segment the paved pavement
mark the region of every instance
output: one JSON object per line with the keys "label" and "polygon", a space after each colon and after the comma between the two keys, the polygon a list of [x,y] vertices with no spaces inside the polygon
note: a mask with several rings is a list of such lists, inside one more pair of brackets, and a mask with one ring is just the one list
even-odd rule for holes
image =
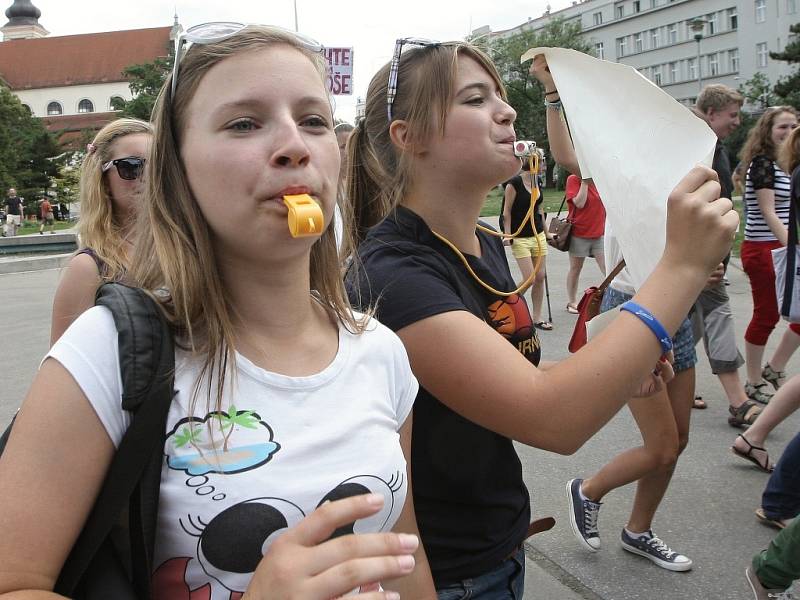
{"label": "paved pavement", "polygon": [[[671,486],[653,527],[671,546],[693,558],[696,567],[689,573],[670,573],[621,550],[617,538],[630,510],[634,485],[609,493],[601,512],[599,525],[605,548],[598,554],[589,554],[578,546],[569,529],[564,486],[566,479],[591,474],[617,453],[641,443],[635,424],[626,410],[619,415],[572,457],[564,457],[525,447],[519,449],[536,516],[553,515],[558,523],[552,531],[536,536],[526,548],[528,559],[525,600],[578,599],[627,600],[657,598],[681,600],[752,598],[742,575],[753,553],[767,546],[775,531],[758,524],[753,514],[768,477],[734,456],[728,450],[737,432],[726,424],[726,400],[717,380],[711,375],[701,349],[697,389],[710,403],[706,411],[694,411],[689,447],[680,460]],[[0,424],[6,423],[24,396],[48,344],[50,312],[60,270],[54,269],[0,275],[0,302],[6,316],[1,336],[5,369],[0,392]],[[566,346],[576,317],[565,312],[566,299],[564,285],[568,262],[565,253],[552,251],[548,258],[550,299],[555,330],[541,333],[545,360],[556,360],[567,355]],[[740,339],[750,315],[749,283],[734,262],[729,272],[731,283],[729,290]],[[775,459],[800,427],[800,414],[794,415],[776,429],[767,445]],[[601,279],[593,262],[587,260],[579,289],[598,283]],[[800,373],[800,358],[794,357],[787,368],[791,374]],[[767,355],[777,342],[778,335],[773,335]]]}

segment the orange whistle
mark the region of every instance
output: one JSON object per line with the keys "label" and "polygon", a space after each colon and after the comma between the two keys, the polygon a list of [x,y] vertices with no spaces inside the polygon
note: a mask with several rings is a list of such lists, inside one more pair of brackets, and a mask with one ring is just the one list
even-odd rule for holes
{"label": "orange whistle", "polygon": [[289,210],[288,217],[288,225],[291,235],[295,237],[318,236],[322,234],[324,226],[324,217],[321,209],[314,199],[306,194],[301,194],[297,195],[287,195],[282,198]]}

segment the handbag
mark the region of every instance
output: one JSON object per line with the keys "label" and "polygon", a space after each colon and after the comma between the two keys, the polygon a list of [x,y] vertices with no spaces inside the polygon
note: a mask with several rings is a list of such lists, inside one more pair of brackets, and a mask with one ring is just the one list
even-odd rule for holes
{"label": "handbag", "polygon": [[568,251],[570,243],[572,224],[568,217],[561,218],[560,215],[567,197],[565,195],[556,216],[551,219],[548,230],[552,237],[548,239],[548,244],[554,248],[561,251]]}
{"label": "handbag", "polygon": [[800,249],[798,247],[797,220],[794,193],[790,203],[788,230],[788,242],[786,247],[771,250],[775,277],[776,296],[780,315],[787,321],[795,323],[800,322],[800,275],[797,270],[797,266],[800,262]]}
{"label": "handbag", "polygon": [[577,307],[578,314],[574,329],[568,345],[569,352],[575,353],[587,343],[587,323],[598,314],[603,296],[605,290],[611,282],[625,266],[624,258],[609,274],[599,286],[593,286],[586,289]]}

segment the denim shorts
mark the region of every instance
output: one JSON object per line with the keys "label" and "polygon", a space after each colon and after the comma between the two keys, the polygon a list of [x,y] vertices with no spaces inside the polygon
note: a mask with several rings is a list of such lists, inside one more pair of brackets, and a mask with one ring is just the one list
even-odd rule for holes
{"label": "denim shorts", "polygon": [[[673,370],[677,373],[693,368],[697,362],[692,328],[690,319],[685,318],[672,340],[674,357]],[[601,312],[605,312],[630,300],[633,296],[615,289],[609,286],[605,291],[600,309]]]}
{"label": "denim shorts", "polygon": [[437,600],[522,600],[524,592],[525,564],[524,548],[520,548],[494,569],[482,575],[437,588]]}

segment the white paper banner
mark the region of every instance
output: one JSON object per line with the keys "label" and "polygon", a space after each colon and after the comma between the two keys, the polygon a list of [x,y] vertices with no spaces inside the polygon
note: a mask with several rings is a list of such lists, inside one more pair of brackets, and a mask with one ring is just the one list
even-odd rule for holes
{"label": "white paper banner", "polygon": [[708,125],[630,66],[601,60],[571,49],[553,48],[535,48],[525,53],[520,61],[532,60],[536,55],[544,54],[564,107],[582,176],[593,179],[623,253],[634,286],[638,289],[653,269],[663,253],[666,229],[666,203],[669,193],[686,173],[699,163],[711,166],[717,138]]}

